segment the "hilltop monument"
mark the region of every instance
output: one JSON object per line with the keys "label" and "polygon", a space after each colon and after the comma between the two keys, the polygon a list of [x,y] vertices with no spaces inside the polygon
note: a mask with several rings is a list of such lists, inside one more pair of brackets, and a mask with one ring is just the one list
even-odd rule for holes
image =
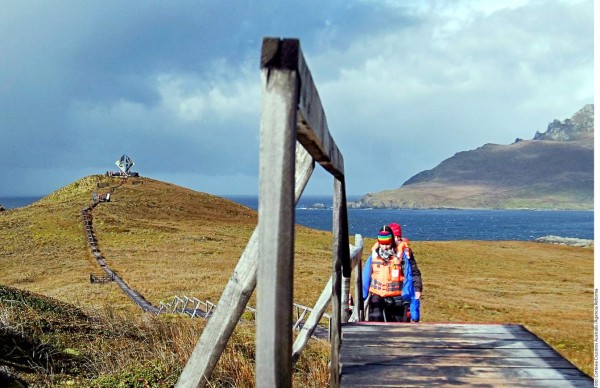
{"label": "hilltop monument", "polygon": [[110,171],[106,174],[110,176],[136,177],[140,175],[136,172],[132,172],[131,169],[135,164],[131,158],[127,154],[123,154],[120,159],[118,159],[115,163],[120,170],[117,172]]}

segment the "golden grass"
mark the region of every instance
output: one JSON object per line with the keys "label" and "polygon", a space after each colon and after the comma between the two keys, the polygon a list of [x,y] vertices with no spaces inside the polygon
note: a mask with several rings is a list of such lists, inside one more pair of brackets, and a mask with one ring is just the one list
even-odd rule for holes
{"label": "golden grass", "polygon": [[[452,242],[413,242],[412,246],[423,274],[424,288],[422,307],[424,321],[457,322],[491,322],[524,324],[586,373],[591,374],[593,366],[593,249],[589,249],[525,242],[506,242],[456,241]],[[255,211],[219,198],[146,178],[125,181],[113,191],[111,203],[102,203],[93,210],[93,225],[107,263],[134,289],[155,305],[172,299],[174,295],[188,295],[217,302],[257,221]],[[0,213],[0,284],[36,292],[87,308],[106,309],[121,314],[139,314],[139,310],[115,284],[93,285],[89,284],[89,273],[100,271],[86,244],[79,211],[90,203],[92,191],[106,192],[107,188],[97,189],[96,183],[109,182],[114,186],[122,182],[117,178],[93,176],[71,184],[32,206]],[[294,277],[294,301],[313,306],[331,273],[331,234],[298,226],[296,230]],[[307,366],[294,376],[294,380],[326,382],[328,345],[320,344],[314,353],[308,352],[299,360]],[[226,380],[230,371],[247,375],[253,368],[251,363],[241,368],[234,364],[240,360],[234,356],[230,364],[222,360],[216,375]],[[236,339],[233,346],[249,360],[250,348],[248,339]],[[198,337],[194,330],[188,350],[180,350],[176,363],[180,368]],[[373,241],[366,238],[365,247],[370,247]],[[256,305],[253,297],[249,304]]]}
{"label": "golden grass", "polygon": [[418,255],[418,261],[424,277],[423,318],[428,321],[469,322],[492,322],[521,324],[550,344],[564,356],[588,374],[593,374],[593,249],[525,242],[502,242],[462,241],[458,242],[416,242],[412,245]]}
{"label": "golden grass", "polygon": [[[205,324],[205,320],[196,320],[174,315],[157,316],[118,312],[108,307],[101,310],[86,310],[43,296],[0,286],[0,359],[6,368],[0,369],[0,377],[3,384],[15,380],[33,386],[77,386],[94,387],[137,386],[168,387],[174,385],[192,351]],[[254,386],[254,325],[250,323],[240,323],[234,332],[209,381],[209,386],[248,387]],[[309,342],[305,355],[294,367],[294,382],[296,386],[319,387],[327,385],[329,377],[327,366],[329,344],[321,339]]]}

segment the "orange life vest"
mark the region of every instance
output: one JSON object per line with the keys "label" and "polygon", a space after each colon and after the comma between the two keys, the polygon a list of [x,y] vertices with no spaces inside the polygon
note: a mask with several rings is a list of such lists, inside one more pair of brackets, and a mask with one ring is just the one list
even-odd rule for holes
{"label": "orange life vest", "polygon": [[397,243],[397,251],[401,253],[402,252],[406,249],[404,248],[409,248],[409,240],[403,237],[400,243]]}
{"label": "orange life vest", "polygon": [[395,255],[386,261],[377,254],[376,251],[373,251],[371,262],[372,271],[369,291],[382,297],[400,296],[402,293],[402,288],[404,280],[404,276],[402,268],[402,260]]}

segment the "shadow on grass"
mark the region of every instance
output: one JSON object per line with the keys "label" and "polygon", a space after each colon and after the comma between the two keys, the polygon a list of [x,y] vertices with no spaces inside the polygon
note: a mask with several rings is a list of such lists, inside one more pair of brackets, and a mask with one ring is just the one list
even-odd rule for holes
{"label": "shadow on grass", "polygon": [[[0,372],[12,371],[11,372],[39,374],[45,376],[51,376],[55,374],[80,375],[86,361],[77,354],[69,354],[53,346],[27,337],[6,328],[0,328]],[[11,379],[11,374],[5,375],[2,379],[6,378]]]}

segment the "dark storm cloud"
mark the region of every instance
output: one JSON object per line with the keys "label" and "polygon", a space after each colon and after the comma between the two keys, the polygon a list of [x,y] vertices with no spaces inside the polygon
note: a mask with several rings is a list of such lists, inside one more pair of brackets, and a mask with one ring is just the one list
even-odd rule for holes
{"label": "dark storm cloud", "polygon": [[[431,168],[451,154],[489,142],[511,142],[514,138],[531,136],[554,118],[566,118],[594,96],[589,82],[593,79],[592,1],[515,1],[495,2],[463,1],[430,1],[415,3],[387,1],[311,1],[169,2],[77,2],[73,1],[29,2],[0,1],[0,87],[0,195],[45,194],[86,174],[99,173],[115,167],[113,163],[123,152],[130,155],[143,175],[167,178],[186,187],[223,194],[226,180],[245,183],[231,188],[231,194],[256,192],[260,103],[259,49],[263,36],[298,37],[322,97],[331,130],[346,158],[349,190],[354,194],[397,187],[414,173]],[[396,180],[390,181],[374,174],[386,153]],[[329,178],[323,178],[315,191],[330,192]],[[403,139],[403,153],[397,154],[398,146],[388,139]]]}
{"label": "dark storm cloud", "polygon": [[[271,2],[174,2],[149,4],[145,2],[6,2],[2,4],[0,46],[5,55],[0,68],[0,129],[2,136],[0,163],[4,168],[33,169],[38,167],[68,169],[77,166],[105,166],[100,160],[110,160],[125,150],[137,154],[147,171],[195,171],[200,167],[205,174],[240,173],[256,174],[257,120],[259,109],[258,94],[254,102],[254,112],[223,120],[208,106],[202,117],[195,120],[177,118],[164,107],[168,98],[157,87],[157,80],[161,75],[182,76],[181,82],[191,81],[194,85],[180,85],[180,99],[186,99],[182,94],[227,93],[228,82],[235,82],[242,68],[252,68],[254,75],[246,86],[259,89],[258,61],[262,36],[307,36],[308,46],[332,20],[336,26],[341,18],[362,19],[362,24],[353,22],[352,31],[359,33],[370,25],[365,15],[382,16],[369,7],[349,6],[342,2],[333,2],[323,7],[317,1],[276,5]],[[350,31],[337,31],[336,44],[342,46],[353,39]],[[3,190],[19,192],[6,181]],[[216,140],[229,134],[227,144],[221,144]],[[220,66],[224,68],[221,73],[214,69]]]}

